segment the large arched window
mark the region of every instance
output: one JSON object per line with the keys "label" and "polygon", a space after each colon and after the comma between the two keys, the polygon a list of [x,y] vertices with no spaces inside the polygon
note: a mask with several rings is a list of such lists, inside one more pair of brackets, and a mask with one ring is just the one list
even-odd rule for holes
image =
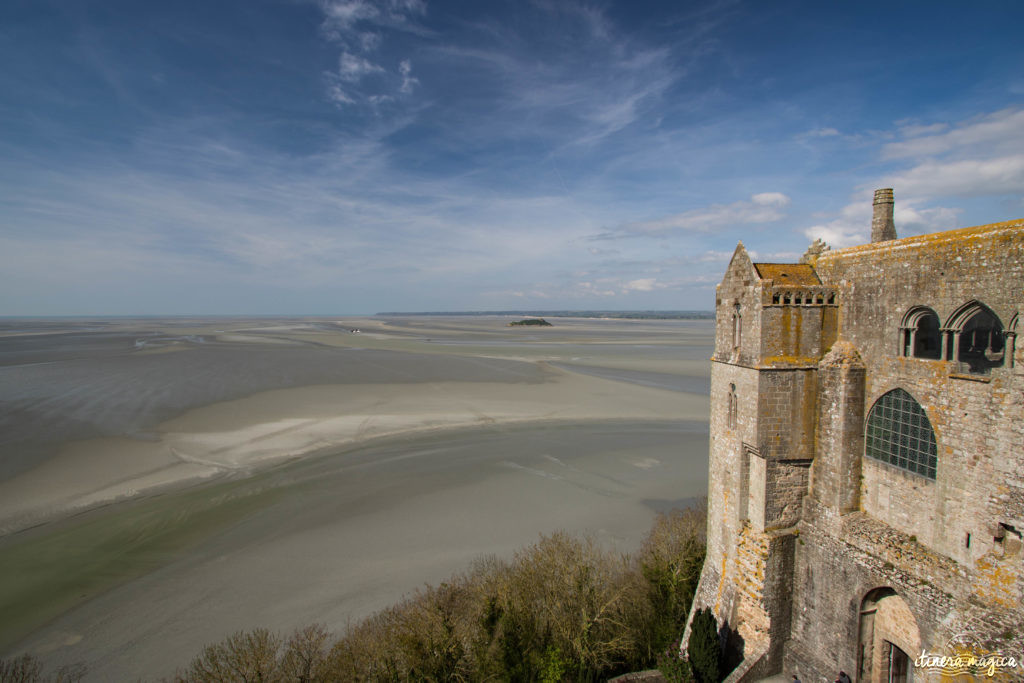
{"label": "large arched window", "polygon": [[865,440],[865,453],[869,457],[933,480],[936,478],[937,458],[937,446],[934,432],[926,413],[917,401],[905,390],[897,388],[881,396],[872,407],[867,418]]}
{"label": "large arched window", "polygon": [[941,343],[938,317],[932,309],[925,307],[914,307],[906,314],[901,325],[901,352],[903,356],[933,359],[940,359]]}

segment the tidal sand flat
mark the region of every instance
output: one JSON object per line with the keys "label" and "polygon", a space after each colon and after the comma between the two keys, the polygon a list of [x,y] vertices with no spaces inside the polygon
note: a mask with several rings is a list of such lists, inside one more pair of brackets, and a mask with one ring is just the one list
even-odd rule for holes
{"label": "tidal sand flat", "polygon": [[[67,352],[74,342],[61,341],[60,359],[47,361],[41,352],[0,368],[40,382],[3,387],[5,406],[15,394],[20,411],[55,426],[34,441],[30,431],[15,432],[33,455],[3,469],[0,499],[8,532],[0,541],[0,636],[4,655],[33,651],[49,663],[86,662],[92,681],[166,675],[206,644],[239,629],[263,625],[281,631],[319,620],[336,630],[427,582],[437,582],[486,552],[505,555],[555,529],[585,532],[627,550],[640,541],[655,511],[703,494],[706,489],[706,396],[686,391],[690,356],[707,358],[711,325],[574,321],[544,334],[505,327],[503,320],[396,321],[369,319],[337,321],[171,321],[139,338],[136,320],[96,332],[108,341],[89,340],[86,357]],[[572,371],[572,363],[624,373],[614,379]],[[32,374],[31,364],[68,364],[70,372]],[[650,377],[662,356],[674,373]],[[126,368],[147,367],[140,380]],[[83,333],[46,331],[53,337]]]}

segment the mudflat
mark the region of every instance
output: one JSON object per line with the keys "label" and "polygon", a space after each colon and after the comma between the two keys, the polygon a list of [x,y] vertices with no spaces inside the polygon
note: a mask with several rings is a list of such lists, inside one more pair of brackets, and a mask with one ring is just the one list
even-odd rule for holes
{"label": "mudflat", "polygon": [[284,631],[316,621],[337,630],[423,584],[441,580],[485,553],[505,555],[555,529],[591,534],[625,551],[636,546],[657,510],[684,503],[706,492],[708,358],[712,344],[713,322],[554,319],[554,328],[510,328],[504,318],[376,318],[8,321],[0,325],[0,630],[0,655],[34,652],[50,664],[85,662],[91,681],[167,676],[207,644],[240,629],[262,626]]}

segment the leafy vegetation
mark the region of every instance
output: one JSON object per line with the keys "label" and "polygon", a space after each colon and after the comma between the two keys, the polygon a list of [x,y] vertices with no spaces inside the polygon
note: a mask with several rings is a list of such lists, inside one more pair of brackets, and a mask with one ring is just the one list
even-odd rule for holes
{"label": "leafy vegetation", "polygon": [[695,680],[699,683],[718,683],[723,679],[722,672],[722,651],[720,645],[716,619],[710,609],[704,608],[696,610],[691,626],[690,637],[687,647],[689,660]]}
{"label": "leafy vegetation", "polygon": [[[631,557],[607,551],[592,541],[558,533],[544,537],[509,560],[486,558],[439,586],[427,586],[399,603],[353,625],[336,641],[321,624],[298,630],[286,639],[265,629],[240,632],[207,647],[173,678],[177,683],[319,681],[595,681],[649,667],[678,645],[704,558],[705,511],[702,507],[659,515],[639,551]],[[42,681],[37,662],[25,657],[26,678],[0,676],[0,681]],[[689,673],[685,660],[677,666]]]}
{"label": "leafy vegetation", "polygon": [[86,670],[82,665],[74,665],[61,667],[53,675],[44,675],[42,663],[36,658],[26,654],[9,660],[0,660],[0,683],[77,683],[85,676]]}

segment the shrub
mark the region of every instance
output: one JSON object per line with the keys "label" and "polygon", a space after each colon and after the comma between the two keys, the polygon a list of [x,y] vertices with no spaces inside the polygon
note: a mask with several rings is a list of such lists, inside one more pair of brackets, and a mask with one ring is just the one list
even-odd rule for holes
{"label": "shrub", "polygon": [[657,667],[668,683],[691,683],[694,679],[688,660],[683,655],[681,651],[681,636],[672,642],[664,651],[660,652],[657,658]]}
{"label": "shrub", "polygon": [[44,676],[42,663],[35,657],[28,654],[24,654],[16,658],[5,660],[0,660],[0,683],[75,683],[79,681],[85,676],[86,668],[80,664],[62,666],[51,676]]}
{"label": "shrub", "polygon": [[241,683],[266,683],[280,681],[282,677],[277,656],[281,645],[281,639],[266,629],[260,628],[247,632],[239,631],[221,642],[204,648],[203,652],[193,660],[188,670],[180,680],[190,683],[201,683],[225,681],[237,681]]}
{"label": "shrub", "polygon": [[691,631],[687,649],[688,657],[695,679],[700,683],[718,683],[722,680],[721,671],[721,665],[722,655],[719,643],[718,632],[716,619],[710,609],[704,608],[696,610],[691,627]]}
{"label": "shrub", "polygon": [[330,634],[322,624],[313,624],[294,632],[285,645],[280,664],[280,670],[285,680],[306,683],[328,680],[326,666],[327,668],[326,649]]}
{"label": "shrub", "polygon": [[640,571],[646,582],[647,598],[651,606],[650,623],[647,628],[646,647],[648,657],[663,651],[667,645],[682,634],[700,576],[705,554],[706,507],[702,504],[697,507],[658,515],[653,526],[638,555]]}
{"label": "shrub", "polygon": [[604,550],[593,541],[557,532],[518,552],[509,562],[489,557],[476,562],[467,574],[457,576],[437,587],[426,586],[401,602],[353,625],[328,649],[329,634],[319,624],[296,631],[286,643],[263,629],[233,635],[220,644],[207,647],[179,680],[188,682],[213,681],[453,681],[498,680],[535,681],[595,681],[662,663],[679,671],[675,681],[693,681],[686,661],[664,655],[667,646],[682,633],[704,557],[704,508],[660,515],[634,558]]}

